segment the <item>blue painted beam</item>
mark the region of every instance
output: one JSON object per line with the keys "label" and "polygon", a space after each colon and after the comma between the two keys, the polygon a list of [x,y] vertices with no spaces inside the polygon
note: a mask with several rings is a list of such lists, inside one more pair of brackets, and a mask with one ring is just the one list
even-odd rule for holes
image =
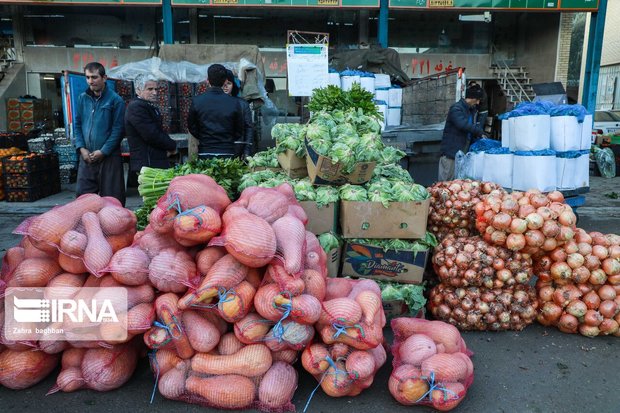
{"label": "blue painted beam", "polygon": [[380,4],[378,24],[378,41],[383,48],[388,48],[388,14],[389,0],[380,0]]}
{"label": "blue painted beam", "polygon": [[586,63],[584,77],[583,81],[582,104],[586,107],[588,111],[592,113],[596,110],[597,92],[602,48],[606,14],[607,0],[599,0],[599,8],[597,13],[591,13],[590,26],[588,40],[588,45],[586,55]]}
{"label": "blue painted beam", "polygon": [[162,0],[162,8],[163,26],[164,44],[173,44],[174,42],[173,28],[172,13],[171,0]]}

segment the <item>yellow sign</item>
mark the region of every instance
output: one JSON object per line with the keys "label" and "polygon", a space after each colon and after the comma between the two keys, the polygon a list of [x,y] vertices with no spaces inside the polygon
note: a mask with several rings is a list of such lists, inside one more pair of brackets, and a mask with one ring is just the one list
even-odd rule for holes
{"label": "yellow sign", "polygon": [[323,5],[338,6],[339,4],[339,0],[317,0],[317,4],[319,5]]}
{"label": "yellow sign", "polygon": [[454,7],[454,3],[453,0],[429,0],[429,7]]}

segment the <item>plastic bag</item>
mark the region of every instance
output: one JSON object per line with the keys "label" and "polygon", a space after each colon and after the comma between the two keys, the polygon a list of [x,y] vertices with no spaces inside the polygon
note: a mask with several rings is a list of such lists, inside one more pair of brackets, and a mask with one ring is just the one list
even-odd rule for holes
{"label": "plastic bag", "polygon": [[501,142],[491,139],[483,138],[476,141],[470,146],[469,150],[472,152],[476,152],[483,151],[488,152],[489,149],[493,148],[497,148],[501,147]]}
{"label": "plastic bag", "polygon": [[613,152],[610,148],[606,148],[602,149],[595,147],[594,152],[595,159],[600,172],[602,177],[608,178],[612,178],[616,176],[616,170],[615,157]]}
{"label": "plastic bag", "polygon": [[578,123],[582,123],[586,115],[588,114],[587,110],[584,106],[577,104],[572,105],[557,105],[549,109],[549,115],[553,117],[560,116],[573,116],[577,117]]}

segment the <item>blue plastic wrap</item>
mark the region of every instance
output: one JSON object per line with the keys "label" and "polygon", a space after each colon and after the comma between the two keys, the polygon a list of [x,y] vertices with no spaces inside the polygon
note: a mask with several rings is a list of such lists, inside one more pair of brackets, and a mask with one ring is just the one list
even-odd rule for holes
{"label": "blue plastic wrap", "polygon": [[374,78],[375,77],[374,73],[366,72],[360,72],[360,76],[363,77],[370,77]]}
{"label": "blue plastic wrap", "polygon": [[561,158],[573,159],[577,158],[581,156],[583,151],[568,151],[564,152],[556,152],[556,157]]}
{"label": "blue plastic wrap", "polygon": [[516,117],[532,115],[543,115],[548,114],[552,107],[555,106],[553,103],[545,101],[540,101],[536,102],[524,102],[519,104],[515,109],[507,113],[508,117]]}
{"label": "blue plastic wrap", "polygon": [[582,123],[585,117],[588,113],[586,108],[584,106],[577,104],[573,105],[557,105],[551,108],[549,112],[550,116],[554,117],[555,116],[573,116],[577,117],[578,123]]}
{"label": "blue plastic wrap", "polygon": [[328,73],[338,73],[338,71],[337,70],[333,68],[329,68],[328,71]]}
{"label": "blue plastic wrap", "polygon": [[470,146],[469,150],[472,152],[476,152],[485,151],[485,153],[488,149],[501,147],[501,142],[499,141],[486,138],[483,138],[476,141]]}
{"label": "blue plastic wrap", "polygon": [[486,150],[485,149],[485,153],[490,154],[510,154],[511,152],[509,148],[505,147],[493,147],[495,148],[490,148]]}
{"label": "blue plastic wrap", "polygon": [[348,69],[341,72],[340,73],[341,76],[358,76],[362,77],[365,72],[356,70],[352,70]]}
{"label": "blue plastic wrap", "polygon": [[530,151],[515,151],[514,154],[516,156],[556,156],[556,151],[554,151],[550,149],[544,149],[546,150]]}

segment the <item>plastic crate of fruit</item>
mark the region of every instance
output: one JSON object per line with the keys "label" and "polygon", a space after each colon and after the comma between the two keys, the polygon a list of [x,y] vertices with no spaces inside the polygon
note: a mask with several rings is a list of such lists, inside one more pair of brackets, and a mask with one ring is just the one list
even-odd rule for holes
{"label": "plastic crate of fruit", "polygon": [[41,185],[47,185],[53,183],[55,180],[57,173],[51,173],[54,171],[43,171],[24,174],[9,174],[3,175],[3,179],[5,188],[9,189],[26,188]]}
{"label": "plastic crate of fruit", "polygon": [[44,153],[45,152],[51,151],[54,143],[53,136],[51,133],[49,136],[41,136],[37,138],[29,139],[28,142],[28,147],[30,152]]}
{"label": "plastic crate of fruit", "polygon": [[24,174],[37,172],[46,168],[43,161],[44,156],[34,153],[28,153],[30,154],[14,155],[2,158],[2,164],[3,174]]}
{"label": "plastic crate of fruit", "polygon": [[33,187],[27,188],[6,189],[5,194],[7,202],[33,202],[47,196],[45,186],[41,185]]}

